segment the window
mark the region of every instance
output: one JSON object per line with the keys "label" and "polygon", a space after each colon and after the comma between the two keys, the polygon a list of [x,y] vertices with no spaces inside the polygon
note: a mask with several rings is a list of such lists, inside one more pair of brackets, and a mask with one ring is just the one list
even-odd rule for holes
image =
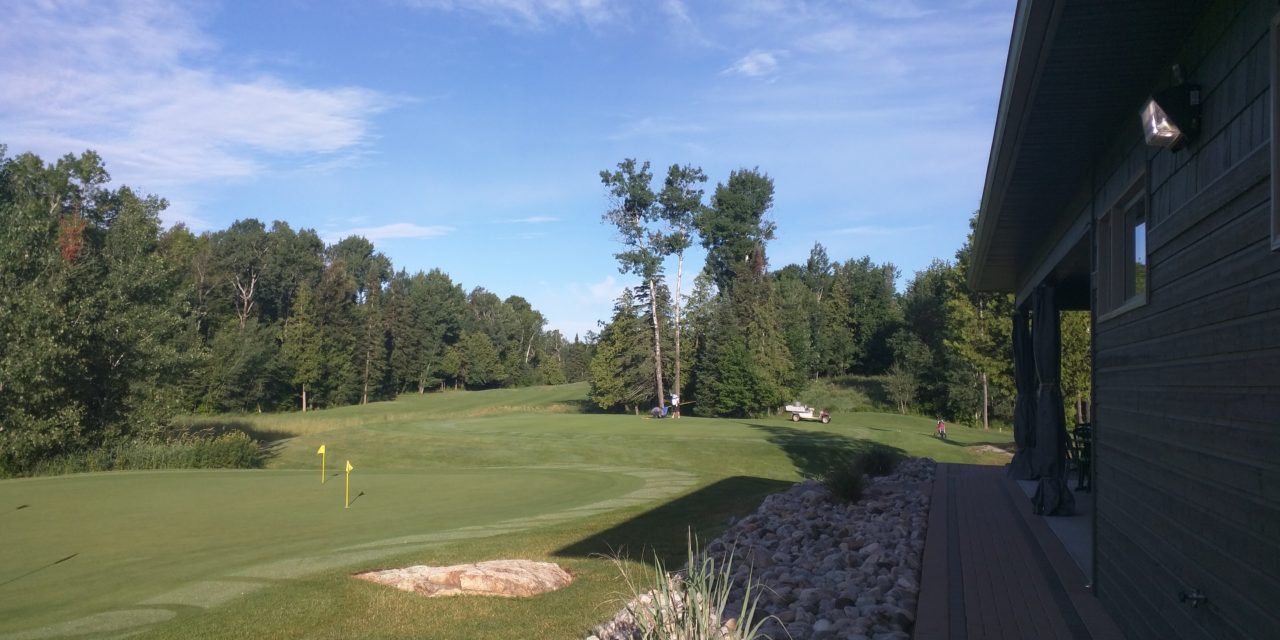
{"label": "window", "polygon": [[1272,20],[1270,37],[1271,47],[1271,162],[1272,243],[1272,249],[1280,252],[1280,181],[1276,178],[1280,172],[1280,97],[1276,93],[1280,85],[1280,34],[1280,14],[1277,14]]}
{"label": "window", "polygon": [[1096,271],[1098,280],[1097,301],[1099,315],[1127,311],[1146,302],[1148,284],[1146,235],[1147,229],[1147,201],[1145,180],[1139,180],[1118,202],[1099,219],[1096,237],[1098,244],[1098,262]]}

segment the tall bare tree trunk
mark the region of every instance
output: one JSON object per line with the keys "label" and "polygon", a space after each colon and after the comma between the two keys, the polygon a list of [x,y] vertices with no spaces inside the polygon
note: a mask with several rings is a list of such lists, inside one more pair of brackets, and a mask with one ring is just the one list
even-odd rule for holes
{"label": "tall bare tree trunk", "polygon": [[361,404],[363,405],[368,403],[368,394],[371,359],[371,352],[367,350],[366,353],[366,360],[364,374]]}
{"label": "tall bare tree trunk", "polygon": [[302,386],[301,394],[302,412],[306,413],[307,409],[307,395],[306,386],[304,383]]}
{"label": "tall bare tree trunk", "polygon": [[683,256],[681,252],[678,256],[678,266],[674,302],[674,346],[675,350],[674,391],[677,395],[682,395],[681,388],[681,321],[680,310],[683,263]]}
{"label": "tall bare tree trunk", "polygon": [[658,316],[658,311],[655,280],[650,277],[649,282],[651,305],[651,315],[653,323],[654,339],[655,367],[655,373],[657,386],[658,406],[665,410],[665,403],[661,360],[660,337],[660,332]]}
{"label": "tall bare tree trunk", "polygon": [[982,395],[983,399],[982,414],[983,430],[985,431],[989,430],[989,411],[988,388],[988,377],[985,372],[981,374],[982,382]]}

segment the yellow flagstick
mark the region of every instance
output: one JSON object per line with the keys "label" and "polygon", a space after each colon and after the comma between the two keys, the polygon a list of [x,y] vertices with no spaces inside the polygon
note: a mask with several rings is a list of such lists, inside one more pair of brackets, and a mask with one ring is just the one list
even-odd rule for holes
{"label": "yellow flagstick", "polygon": [[322,456],[322,485],[325,481],[325,461],[326,447],[322,444],[317,451],[317,454]]}
{"label": "yellow flagstick", "polygon": [[353,467],[348,459],[346,466],[346,502],[344,508],[349,508],[350,501],[349,490],[349,484],[350,474],[353,469]]}

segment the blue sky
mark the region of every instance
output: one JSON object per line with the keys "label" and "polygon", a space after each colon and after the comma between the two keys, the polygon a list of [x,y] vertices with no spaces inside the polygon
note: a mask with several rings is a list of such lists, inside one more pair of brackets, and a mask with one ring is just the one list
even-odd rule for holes
{"label": "blue sky", "polygon": [[[755,166],[775,179],[777,239],[768,247],[772,267],[804,260],[815,241],[823,243],[834,260],[862,257],[898,265],[905,278],[937,257],[950,258],[963,241],[969,216],[979,203],[1016,0],[761,0],[620,2],[611,0],[387,0],[171,3],[159,0],[18,1],[0,24],[0,136],[12,154],[31,150],[47,158],[97,149],[116,181],[169,199],[165,220],[200,230],[221,228],[244,216],[314,228],[329,242],[353,233],[365,235],[398,266],[413,271],[439,267],[468,289],[480,285],[502,296],[522,295],[568,336],[596,328],[627,279],[615,269],[616,236],[600,219],[608,204],[597,173],[628,157],[651,161],[659,177],[671,163],[701,165],[711,179],[707,194],[735,168]],[[686,271],[686,291],[703,257],[695,252]]]}

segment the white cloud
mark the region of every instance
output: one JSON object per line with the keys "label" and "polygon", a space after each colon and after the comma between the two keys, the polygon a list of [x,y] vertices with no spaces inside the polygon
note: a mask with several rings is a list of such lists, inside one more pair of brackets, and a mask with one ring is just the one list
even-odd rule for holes
{"label": "white cloud", "polygon": [[745,55],[724,71],[725,74],[736,75],[747,77],[759,77],[773,75],[778,70],[780,52],[762,51],[757,50]]}
{"label": "white cloud", "polygon": [[447,11],[468,11],[481,14],[496,22],[506,26],[539,28],[550,22],[558,23],[578,20],[590,25],[596,25],[614,20],[622,10],[609,0],[404,0],[404,4],[421,9]]}
{"label": "white cloud", "polygon": [[685,25],[692,26],[694,23],[687,6],[682,0],[663,0],[661,7],[662,12],[668,16],[671,21],[679,25]]}
{"label": "white cloud", "polygon": [[362,227],[349,229],[341,231],[325,231],[322,235],[326,243],[332,243],[352,235],[364,237],[372,242],[391,239],[428,239],[443,236],[453,231],[453,227],[438,225],[423,226],[411,223],[393,223],[375,227]]}
{"label": "white cloud", "polygon": [[217,70],[209,61],[219,46],[201,31],[196,16],[179,6],[160,1],[91,2],[74,0],[66,3],[19,3],[9,8],[0,25],[0,125],[14,151],[30,150],[49,158],[92,147],[106,159],[114,177],[147,190],[227,179],[249,178],[284,163],[303,165],[333,163],[348,155],[362,153],[370,139],[370,119],[396,101],[378,92],[358,87],[309,87],[268,75],[241,77]]}

